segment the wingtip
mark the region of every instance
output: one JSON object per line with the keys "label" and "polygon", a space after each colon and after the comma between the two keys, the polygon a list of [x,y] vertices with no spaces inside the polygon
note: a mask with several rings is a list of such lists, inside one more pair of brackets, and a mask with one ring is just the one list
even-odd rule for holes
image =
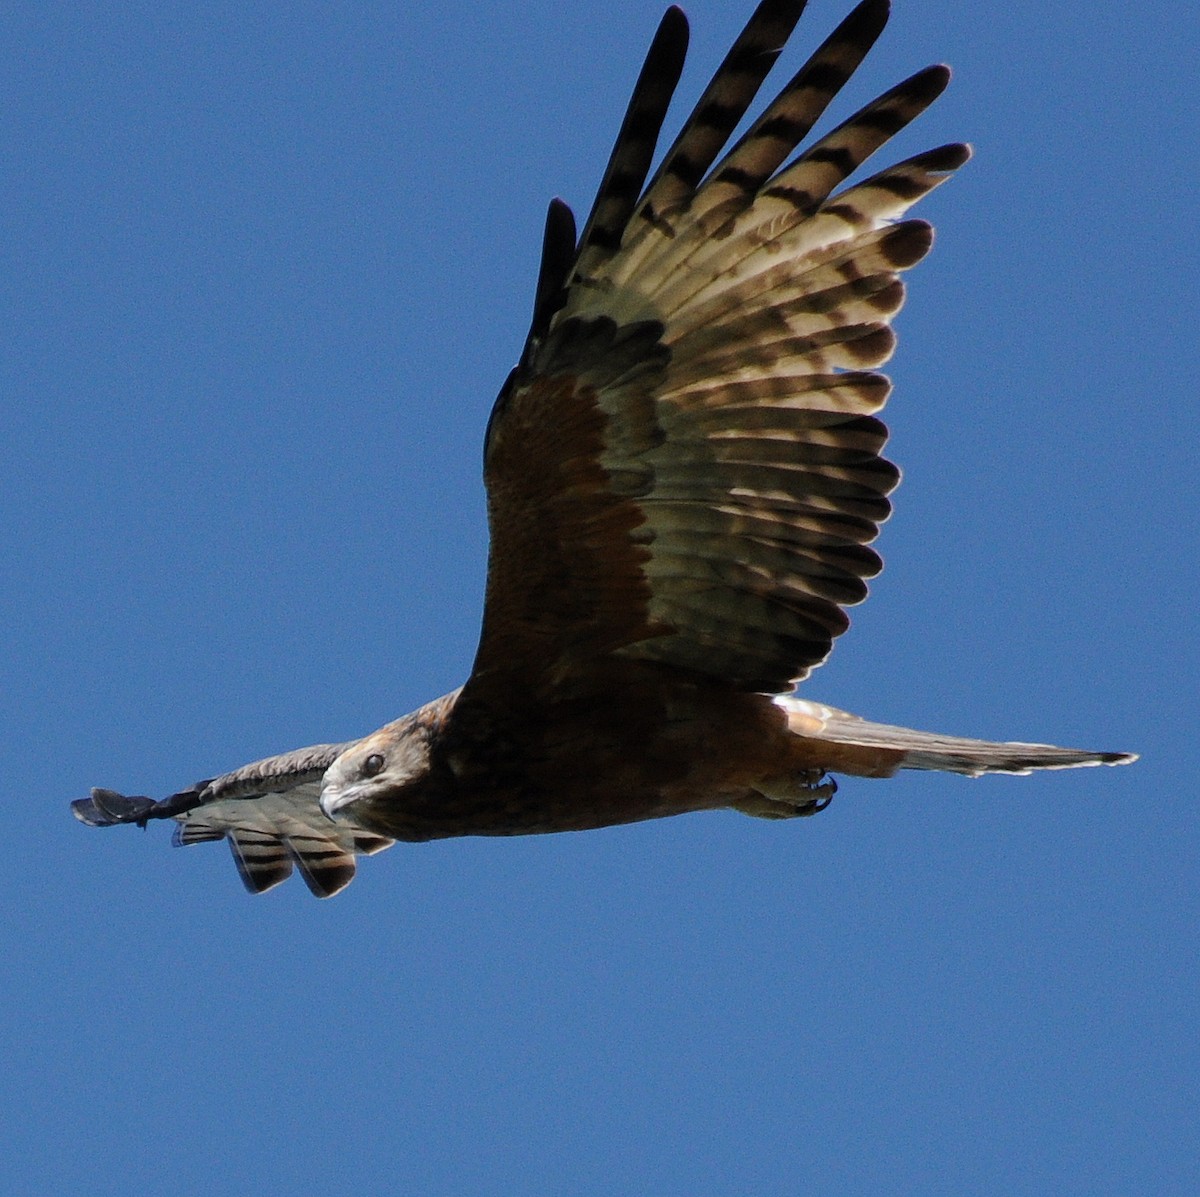
{"label": "wingtip", "polygon": [[679,5],[671,5],[665,11],[656,31],[655,44],[660,47],[669,44],[677,55],[685,53],[690,36],[690,24],[685,12]]}
{"label": "wingtip", "polygon": [[788,35],[798,22],[808,4],[808,0],[761,0],[747,25],[761,25],[777,23],[787,26]]}
{"label": "wingtip", "polygon": [[913,94],[921,98],[926,105],[931,104],[946,90],[952,77],[952,70],[947,64],[939,63],[928,66],[917,72],[904,82],[901,86],[910,89]]}
{"label": "wingtip", "polygon": [[970,143],[962,142],[951,142],[915,156],[913,161],[933,171],[950,173],[960,168],[973,157],[974,149]]}
{"label": "wingtip", "polygon": [[570,221],[572,229],[574,228],[574,213],[567,201],[559,196],[555,196],[548,202],[547,223],[554,221],[557,225],[565,226],[566,222]]}
{"label": "wingtip", "polygon": [[843,21],[839,29],[860,38],[869,45],[875,41],[882,32],[890,18],[891,10],[890,0],[862,0]]}

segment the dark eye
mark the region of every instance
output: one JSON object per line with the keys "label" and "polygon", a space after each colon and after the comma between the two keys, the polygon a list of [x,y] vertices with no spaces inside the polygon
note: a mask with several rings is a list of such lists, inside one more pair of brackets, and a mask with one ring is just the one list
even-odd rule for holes
{"label": "dark eye", "polygon": [[383,769],[385,764],[385,760],[384,756],[378,753],[374,753],[365,758],[362,764],[361,771],[364,777],[373,777],[380,773]]}

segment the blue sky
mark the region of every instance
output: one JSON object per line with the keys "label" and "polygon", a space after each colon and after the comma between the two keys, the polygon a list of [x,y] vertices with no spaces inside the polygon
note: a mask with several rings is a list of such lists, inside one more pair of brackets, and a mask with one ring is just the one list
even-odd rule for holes
{"label": "blue sky", "polygon": [[[172,851],[165,829],[86,831],[66,807],[95,784],[155,795],[269,752],[363,733],[459,683],[475,650],[486,547],[479,448],[489,405],[525,335],[545,203],[555,193],[586,211],[660,6],[638,0],[521,6],[201,3],[185,6],[15,3],[5,10],[0,88],[3,468],[0,687],[8,839],[0,1103],[6,1187],[21,1193],[403,1192],[416,1194],[1185,1193],[1198,1188],[1197,1104],[1196,503],[1196,11],[1183,3],[1062,5],[905,0],[834,119],[929,61],[950,61],[957,78],[895,156],[965,137],[978,157],[919,210],[940,232],[933,257],[911,274],[888,418],[905,480],[879,545],[888,566],[808,694],[878,719],[967,734],[1141,751],[1134,768],[979,781],[911,773],[888,783],[851,780],[821,818],[778,825],[717,813],[581,835],[394,847],[333,902],[315,903],[296,881],[258,900],[244,894],[223,845]],[[751,5],[692,0],[693,42],[676,121],[735,35]],[[814,0],[777,75],[780,84],[850,6]]]}

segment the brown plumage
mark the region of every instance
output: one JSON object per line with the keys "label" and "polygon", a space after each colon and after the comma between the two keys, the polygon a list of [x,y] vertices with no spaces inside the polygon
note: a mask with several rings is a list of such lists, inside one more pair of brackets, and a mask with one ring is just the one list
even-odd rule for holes
{"label": "brown plumage", "polygon": [[950,74],[940,65],[915,74],[798,154],[794,152],[884,27],[887,0],[861,2],[732,148],[719,158],[804,8],[801,0],[763,0],[647,185],[656,139],[683,63],[688,24],[676,7],[666,12],[643,68],[594,207],[577,242],[572,214],[559,200],[550,205],[530,337],[494,408],[484,448],[491,544],[482,638],[465,686],[360,741],[268,758],[157,802],[99,789],[73,806],[81,820],[98,825],[176,817],[179,843],[228,837],[247,887],[261,892],[298,868],[314,894],[333,894],[353,877],[355,857],[399,840],[577,830],[704,809],[732,808],[763,817],[805,816],[823,808],[833,791],[829,771],[883,778],[904,767],[976,774],[1129,762],[1133,756],[941,736],[872,723],[786,694],[825,658],[882,562],[870,547],[900,474],[881,454],[888,432],[878,418],[890,385],[876,370],[895,346],[889,323],[905,297],[899,273],[921,261],[933,240],[929,225],[904,218],[908,209],[968,159],[965,145],[938,147],[843,188],[847,176],[942,93]]}

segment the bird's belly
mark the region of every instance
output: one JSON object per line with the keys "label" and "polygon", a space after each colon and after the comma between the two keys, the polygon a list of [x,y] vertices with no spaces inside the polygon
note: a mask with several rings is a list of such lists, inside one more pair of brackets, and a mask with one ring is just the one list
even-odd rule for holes
{"label": "bird's belly", "polygon": [[460,836],[502,836],[588,830],[727,806],[735,795],[704,789],[623,785],[615,778],[602,785],[588,785],[566,780],[552,791],[529,787],[505,791],[494,788],[468,789],[408,802],[388,804],[388,808],[363,812],[370,827],[400,840],[413,842]]}

